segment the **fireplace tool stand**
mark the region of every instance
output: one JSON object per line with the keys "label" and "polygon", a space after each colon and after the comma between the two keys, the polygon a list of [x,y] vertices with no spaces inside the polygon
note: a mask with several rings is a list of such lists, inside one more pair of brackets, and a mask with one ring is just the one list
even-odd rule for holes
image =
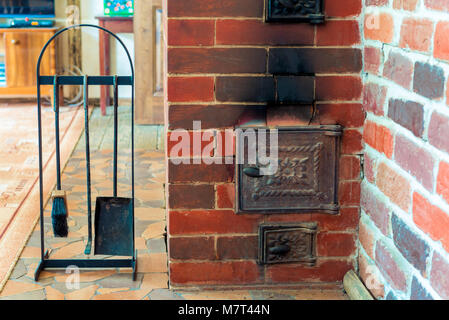
{"label": "fireplace tool stand", "polygon": [[[43,47],[37,62],[37,88],[38,122],[39,160],[40,212],[41,260],[35,272],[35,281],[38,281],[41,271],[45,269],[60,269],[75,266],[79,268],[133,268],[133,280],[136,280],[137,264],[137,252],[135,248],[134,207],[135,192],[134,181],[134,69],[130,54],[123,42],[112,32],[102,27],[88,24],[72,25],[59,31]],[[49,259],[49,253],[45,249],[44,208],[42,141],[41,101],[40,85],[53,85],[56,93],[61,85],[83,85],[84,98],[86,149],[88,237],[85,254],[90,254],[92,245],[91,189],[90,158],[88,116],[88,87],[94,85],[105,85],[114,87],[114,140],[113,163],[113,197],[100,197],[96,198],[95,221],[94,254],[129,257],[122,259]],[[131,69],[132,76],[42,76],[40,72],[41,61],[46,50],[50,43],[63,33],[72,28],[85,27],[96,28],[113,36],[123,47],[127,55]],[[132,86],[131,114],[131,198],[123,198],[117,196],[118,146],[118,86]],[[58,94],[55,94],[54,105],[56,111],[59,107]],[[59,140],[55,144],[59,147]]]}

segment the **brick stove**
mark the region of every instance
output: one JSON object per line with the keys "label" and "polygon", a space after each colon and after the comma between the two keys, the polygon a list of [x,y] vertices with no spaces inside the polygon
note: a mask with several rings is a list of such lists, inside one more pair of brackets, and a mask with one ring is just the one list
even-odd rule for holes
{"label": "brick stove", "polygon": [[[356,268],[356,244],[360,205],[362,137],[361,130],[365,117],[361,102],[362,84],[361,78],[362,55],[359,25],[360,7],[347,0],[344,5],[335,5],[335,1],[325,1],[326,23],[316,25],[309,23],[265,23],[263,0],[212,0],[172,1],[167,3],[168,50],[167,105],[168,227],[170,283],[175,287],[200,286],[275,286],[341,282],[346,271]],[[245,166],[235,165],[236,151],[218,142],[230,128],[280,128],[281,160],[288,162],[288,151],[303,159],[305,178],[296,182],[295,190],[308,190],[309,194],[296,195],[303,201],[297,201],[293,190],[280,185],[266,189],[277,184],[244,174]],[[218,132],[214,135],[204,135],[200,150],[173,156],[178,139],[172,139],[178,129],[188,130],[189,139],[193,141],[195,136],[193,121],[201,121],[202,133],[212,128]],[[205,152],[222,163],[208,164],[197,159]],[[283,192],[291,193],[282,201],[277,195]],[[185,163],[173,164],[174,158],[182,158]],[[256,192],[263,185],[266,191]]]}
{"label": "brick stove", "polygon": [[[354,268],[376,299],[449,299],[449,235],[449,145],[447,135],[449,128],[449,40],[449,8],[444,1],[434,0],[304,0],[193,0],[185,1],[167,0],[167,94],[166,98],[168,230],[171,285],[176,287],[195,286],[288,286],[333,283],[340,282],[347,270]],[[221,143],[231,130],[242,127],[282,127],[307,128],[337,125],[342,126],[336,183],[338,210],[327,212],[295,206],[278,209],[283,202],[274,203],[274,210],[266,210],[267,206],[256,207],[261,195],[281,194],[270,181],[246,189],[249,202],[242,203],[239,188],[243,170],[233,164],[236,156],[232,143]],[[174,166],[177,129],[188,130],[185,139],[195,141],[194,120],[200,121],[204,140],[197,149],[181,156],[186,160],[198,160],[203,151],[213,159],[224,160],[211,165],[187,163]],[[248,168],[247,173],[257,177],[257,168]],[[316,10],[323,4],[325,21]],[[307,1],[308,9],[299,8]]]}

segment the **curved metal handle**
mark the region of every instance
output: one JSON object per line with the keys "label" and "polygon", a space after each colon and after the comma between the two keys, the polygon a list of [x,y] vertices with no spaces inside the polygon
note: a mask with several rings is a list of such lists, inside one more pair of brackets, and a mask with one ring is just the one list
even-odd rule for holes
{"label": "curved metal handle", "polygon": [[[64,28],[56,32],[47,42],[42,49],[39,55],[36,68],[36,72],[38,81],[39,84],[40,71],[40,67],[43,56],[47,48],[54,40],[56,38],[63,33],[71,29],[85,27],[93,28],[101,30],[107,33],[114,38],[120,43],[126,54],[128,58],[128,62],[130,63],[132,77],[133,79],[133,85],[134,83],[134,66],[132,60],[131,55],[129,51],[122,40],[115,34],[111,31],[103,27],[97,25],[89,24],[75,24],[77,25],[72,25]],[[134,96],[134,89],[132,93]]]}
{"label": "curved metal handle", "polygon": [[12,39],[11,42],[11,44],[17,45],[20,44],[20,40]]}
{"label": "curved metal handle", "polygon": [[256,167],[247,167],[243,169],[243,173],[248,176],[252,178],[259,178],[263,176],[260,172],[260,168]]}

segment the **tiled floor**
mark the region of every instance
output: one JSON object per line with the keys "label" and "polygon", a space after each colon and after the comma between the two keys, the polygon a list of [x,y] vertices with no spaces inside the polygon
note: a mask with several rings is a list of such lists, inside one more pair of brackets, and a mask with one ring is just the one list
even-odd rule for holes
{"label": "tiled floor", "polygon": [[[79,288],[72,288],[73,274],[66,274],[64,270],[42,271],[39,282],[34,282],[33,277],[40,255],[40,238],[38,225],[34,230],[9,280],[0,295],[0,299],[73,300],[87,299],[98,300],[118,299],[123,300],[146,299],[157,300],[188,299],[215,299],[219,300],[232,299],[239,300],[262,299],[347,299],[341,288],[293,290],[239,290],[217,291],[174,291],[168,289],[167,255],[165,236],[164,184],[165,179],[164,152],[160,148],[161,136],[159,127],[139,127],[136,142],[137,149],[136,154],[136,248],[138,252],[138,279],[133,283],[130,269],[121,269],[80,271]],[[51,249],[50,258],[90,258],[83,254],[87,236],[86,199],[84,149],[84,138],[82,138],[66,167],[62,178],[64,189],[69,191],[69,224],[70,230],[68,238],[53,238],[51,226],[51,203],[45,208],[45,222],[46,246]],[[91,121],[92,127],[92,199],[99,195],[110,195],[112,191],[111,175],[112,171],[111,133],[110,126],[106,124],[106,134],[101,130],[110,119],[99,117],[95,111]],[[128,196],[130,188],[128,182],[130,170],[129,153],[122,151],[119,158],[119,196]],[[123,150],[128,144],[125,138],[120,141],[119,150]],[[122,131],[130,127],[121,122]],[[126,110],[122,111],[126,120]]]}

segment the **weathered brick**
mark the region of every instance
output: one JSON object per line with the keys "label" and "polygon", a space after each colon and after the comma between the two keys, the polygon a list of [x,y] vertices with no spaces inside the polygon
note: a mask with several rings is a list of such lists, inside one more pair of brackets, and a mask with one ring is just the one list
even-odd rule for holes
{"label": "weathered brick", "polygon": [[365,83],[363,90],[364,95],[363,96],[363,104],[366,111],[371,112],[377,115],[384,115],[384,105],[386,98],[387,91],[387,87],[374,83]]}
{"label": "weathered brick", "polygon": [[319,46],[349,46],[354,45],[360,43],[360,32],[359,28],[358,21],[354,20],[329,20],[324,24],[317,27],[316,40],[316,44]]}
{"label": "weathered brick", "polygon": [[427,63],[415,62],[415,67],[413,83],[413,91],[421,95],[430,99],[438,99],[443,97],[444,93],[444,87],[445,77],[443,69],[437,66],[432,65]]}
{"label": "weathered brick", "polygon": [[235,185],[233,184],[220,184],[216,186],[217,198],[217,207],[220,208],[234,208],[235,204]]}
{"label": "weathered brick", "polygon": [[193,210],[191,211],[170,211],[169,214],[170,221],[169,226],[170,235],[206,234],[252,233],[256,233],[258,226],[262,219],[259,215],[247,215],[243,216],[235,214],[233,210]]}
{"label": "weathered brick", "polygon": [[389,55],[387,60],[384,65],[383,75],[384,77],[393,81],[405,88],[409,90],[412,82],[413,70],[413,65],[411,61],[406,57],[399,53],[391,51]]}
{"label": "weathered brick", "polygon": [[317,105],[318,116],[320,124],[339,124],[347,128],[358,128],[362,126],[364,122],[365,118],[365,113],[363,109],[363,105],[359,103],[321,103]]}
{"label": "weathered brick", "polygon": [[218,45],[314,45],[314,27],[309,24],[268,24],[258,20],[237,20],[228,19],[224,20],[218,20],[216,26],[216,40]]}
{"label": "weathered brick", "polygon": [[186,260],[215,260],[215,242],[214,237],[183,237],[175,238],[171,237],[169,240],[169,251],[171,259]]}
{"label": "weathered brick", "polygon": [[360,276],[364,283],[367,288],[370,292],[375,298],[380,299],[385,296],[385,287],[381,280],[379,276],[380,273],[376,265],[368,260],[363,254],[359,254],[358,260],[359,262],[359,270]]}
{"label": "weathered brick", "polygon": [[342,139],[341,150],[342,154],[357,154],[361,153],[363,149],[362,140],[362,135],[358,130],[352,129],[345,129],[343,135]]}
{"label": "weathered brick", "polygon": [[390,0],[365,0],[365,5],[368,6],[375,6],[379,7],[388,5],[389,1]]}
{"label": "weathered brick", "polygon": [[392,286],[397,289],[405,292],[407,289],[408,279],[410,276],[408,270],[404,270],[403,265],[399,262],[400,260],[399,254],[393,251],[381,242],[377,242],[375,256],[375,261],[380,270],[382,271],[383,275]]}
{"label": "weathered brick", "polygon": [[310,121],[313,117],[313,110],[312,106],[308,106],[305,104],[300,105],[290,104],[283,105],[272,105],[267,108],[267,120],[266,122],[267,126],[302,126],[309,125]]}
{"label": "weathered brick", "polygon": [[[169,161],[168,172],[168,180],[170,183],[179,182],[179,183],[186,182],[205,182],[209,183],[214,182],[232,182],[234,179],[234,165],[229,164],[204,164],[206,163],[198,164],[174,164],[173,161]],[[226,161],[223,158],[223,163]]]}
{"label": "weathered brick", "polygon": [[[310,214],[310,221],[314,221],[318,223],[319,230],[324,231],[352,231],[356,229],[359,219],[359,214],[360,210],[359,207],[345,207],[340,209],[340,213],[337,215]],[[284,215],[285,221],[289,221],[289,217]]]}
{"label": "weathered brick", "polygon": [[168,46],[185,46],[214,45],[215,25],[213,20],[174,20],[170,19],[168,22]]}
{"label": "weathered brick", "polygon": [[408,212],[411,202],[411,187],[409,181],[395,170],[390,167],[384,162],[379,164],[377,171],[376,183],[378,187],[390,200],[401,208],[405,211]]}
{"label": "weathered brick", "polygon": [[181,128],[188,130],[193,130],[193,120],[201,121],[201,125],[203,129],[218,128],[232,128],[250,121],[254,123],[258,122],[265,125],[266,117],[266,107],[258,105],[171,105],[168,109],[169,130],[173,130]]}
{"label": "weathered brick", "polygon": [[414,142],[408,138],[402,135],[396,135],[395,152],[395,161],[405,170],[415,177],[424,187],[430,191],[433,191],[434,179],[433,169],[435,164],[435,161],[431,153],[420,147]]}
{"label": "weathered brick", "polygon": [[446,201],[448,204],[449,202],[449,165],[447,162],[441,161],[439,165],[438,176],[437,175],[436,188],[436,192],[442,196]]}
{"label": "weathered brick", "polygon": [[417,278],[415,275],[412,280],[411,287],[410,301],[411,300],[434,300],[431,294],[430,293],[422,284]]}
{"label": "weathered brick", "polygon": [[420,137],[422,136],[424,129],[424,109],[422,104],[411,101],[407,101],[396,99],[390,99],[389,103],[388,116],[390,118],[397,123],[411,131],[415,136]]}
{"label": "weathered brick", "polygon": [[364,34],[366,39],[375,40],[385,43],[391,43],[393,39],[395,26],[394,24],[394,20],[391,14],[387,13],[383,13],[377,14],[375,13],[365,14]]}
{"label": "weathered brick", "polygon": [[[434,57],[438,59],[447,60],[449,60],[449,40],[447,36],[449,32],[449,22],[445,21],[441,21],[437,23],[435,31],[434,40]],[[449,12],[449,4],[446,4],[446,8],[447,7]]]}
{"label": "weathered brick", "polygon": [[360,49],[350,48],[272,48],[269,53],[269,73],[276,74],[292,74],[315,73],[349,73],[360,72],[362,68],[362,54]]}
{"label": "weathered brick", "polygon": [[317,222],[319,231],[354,231],[357,227],[359,220],[359,207],[341,207],[339,215],[313,214],[287,214],[289,215],[281,214],[271,214],[266,217],[266,222],[274,222],[278,223],[283,222]]}
{"label": "weathered brick", "polygon": [[339,178],[342,180],[353,180],[360,179],[361,172],[360,174],[361,168],[360,157],[358,156],[352,155],[348,155],[346,156],[342,156],[340,160],[340,164],[339,171],[340,171]]}
{"label": "weathered brick", "polygon": [[413,219],[416,225],[423,231],[428,234],[432,239],[436,241],[440,241],[445,249],[449,251],[449,233],[446,231],[449,230],[449,215],[437,206],[431,204],[428,200],[418,193],[415,192],[413,196]]}
{"label": "weathered brick", "polygon": [[313,267],[309,267],[302,265],[291,264],[279,265],[274,265],[268,266],[266,276],[270,282],[275,283],[309,282],[331,282],[342,281],[345,274],[354,267],[352,263],[343,259],[328,259],[324,260],[318,260],[317,265]]}
{"label": "weathered brick", "polygon": [[231,130],[224,130],[226,131],[217,132],[215,141],[216,139],[215,157],[228,157],[226,158],[232,157],[236,155],[236,141],[235,133]]}
{"label": "weathered brick", "polygon": [[349,206],[354,205],[359,205],[360,201],[360,191],[361,193],[360,181],[340,181],[339,186],[338,192],[339,196],[339,201],[341,205]]}
{"label": "weathered brick", "polygon": [[266,50],[262,48],[168,48],[168,73],[186,74],[207,73],[222,73],[226,74],[233,73],[266,73]]}
{"label": "weathered brick", "polygon": [[257,259],[258,255],[258,236],[236,236],[232,237],[217,237],[217,256],[219,260],[234,259],[249,259],[253,260]]}
{"label": "weathered brick", "polygon": [[316,99],[320,101],[335,101],[342,100],[347,101],[356,100],[360,100],[362,91],[362,82],[360,77],[356,76],[316,76]]}
{"label": "weathered brick", "polygon": [[[358,235],[359,237],[359,241],[361,245],[371,259],[375,258],[374,257],[374,249],[376,240],[375,236],[375,232],[372,227],[370,227],[367,223],[367,219],[363,219],[363,217],[360,221],[359,226],[359,231]],[[360,257],[363,253],[359,253]]]}
{"label": "weathered brick", "polygon": [[432,288],[434,288],[436,292],[440,295],[442,299],[449,300],[449,276],[448,278],[449,270],[449,263],[442,255],[435,251],[433,255],[432,263],[432,267],[430,273],[430,281]]}
{"label": "weathered brick", "polygon": [[169,187],[169,205],[171,209],[211,209],[215,207],[215,193],[213,185],[180,185],[170,184]]}
{"label": "weathered brick", "polygon": [[[315,99],[315,77],[309,76],[275,76],[276,86],[276,103],[291,103],[295,104],[300,103],[312,103]],[[316,99],[321,99],[317,97]]]}
{"label": "weathered brick", "polygon": [[373,159],[369,154],[365,152],[364,157],[364,175],[365,177],[370,183],[374,183],[375,175],[376,170],[377,172],[377,163],[376,159]]}
{"label": "weathered brick", "polygon": [[440,11],[449,12],[449,3],[448,3],[444,0],[424,0],[424,3],[427,8]]}
{"label": "weathered brick", "polygon": [[431,42],[433,31],[433,23],[431,20],[425,19],[405,18],[402,23],[399,46],[402,48],[407,48],[418,51],[427,52],[430,50]]}
{"label": "weathered brick", "polygon": [[400,218],[397,214],[393,214],[391,222],[392,226],[393,238],[396,246],[405,258],[417,269],[423,274],[425,274],[427,262],[430,254],[430,248],[428,244]]}
{"label": "weathered brick", "polygon": [[409,11],[414,11],[416,8],[417,4],[419,0],[394,0],[393,4],[393,8],[397,9],[401,9]]}
{"label": "weathered brick", "polygon": [[389,210],[384,202],[375,195],[367,186],[364,182],[362,185],[361,202],[361,206],[370,217],[378,228],[379,228],[384,235],[388,235],[389,230],[390,218],[390,214]]}
{"label": "weathered brick", "polygon": [[376,75],[379,73],[379,69],[381,64],[381,58],[382,54],[380,49],[378,48],[365,46],[364,49],[364,67],[365,71]]}
{"label": "weathered brick", "polygon": [[255,262],[249,261],[234,261],[230,262],[170,262],[170,279],[172,284],[182,284],[186,285],[191,284],[237,284],[249,284],[260,283],[262,280],[262,267],[258,266]]}
{"label": "weathered brick", "polygon": [[332,1],[326,1],[324,8],[326,15],[330,17],[340,17],[357,16],[361,13],[362,5],[362,0],[339,0],[338,2]]}
{"label": "weathered brick", "polygon": [[237,0],[222,0],[218,1],[198,0],[191,0],[187,1],[167,1],[168,8],[167,13],[168,17],[263,17],[263,2],[256,0],[245,0],[244,2]]}
{"label": "weathered brick", "polygon": [[169,77],[167,87],[168,85],[167,92],[168,100],[171,102],[203,102],[212,101],[214,96],[214,81],[213,77]]}
{"label": "weathered brick", "polygon": [[391,158],[393,153],[393,137],[389,129],[381,125],[379,125],[371,121],[366,121],[363,134],[363,138],[366,143],[378,151],[385,154],[389,158]]}
{"label": "weathered brick", "polygon": [[428,132],[428,137],[430,144],[443,151],[449,153],[449,139],[447,139],[447,133],[449,129],[449,118],[442,114],[433,111],[429,125]]}
{"label": "weathered brick", "polygon": [[216,100],[224,102],[273,102],[275,99],[275,88],[274,79],[271,77],[217,77],[216,82]]}
{"label": "weathered brick", "polygon": [[317,236],[317,256],[340,257],[349,256],[354,254],[356,250],[356,245],[355,238],[353,233],[334,233],[320,232]]}
{"label": "weathered brick", "polygon": [[199,138],[201,139],[201,146],[198,148],[194,148],[194,136],[193,132],[167,132],[167,153],[170,158],[183,158],[195,156],[197,157],[202,155],[211,157],[213,156],[214,136],[211,132],[201,132],[197,133]]}

